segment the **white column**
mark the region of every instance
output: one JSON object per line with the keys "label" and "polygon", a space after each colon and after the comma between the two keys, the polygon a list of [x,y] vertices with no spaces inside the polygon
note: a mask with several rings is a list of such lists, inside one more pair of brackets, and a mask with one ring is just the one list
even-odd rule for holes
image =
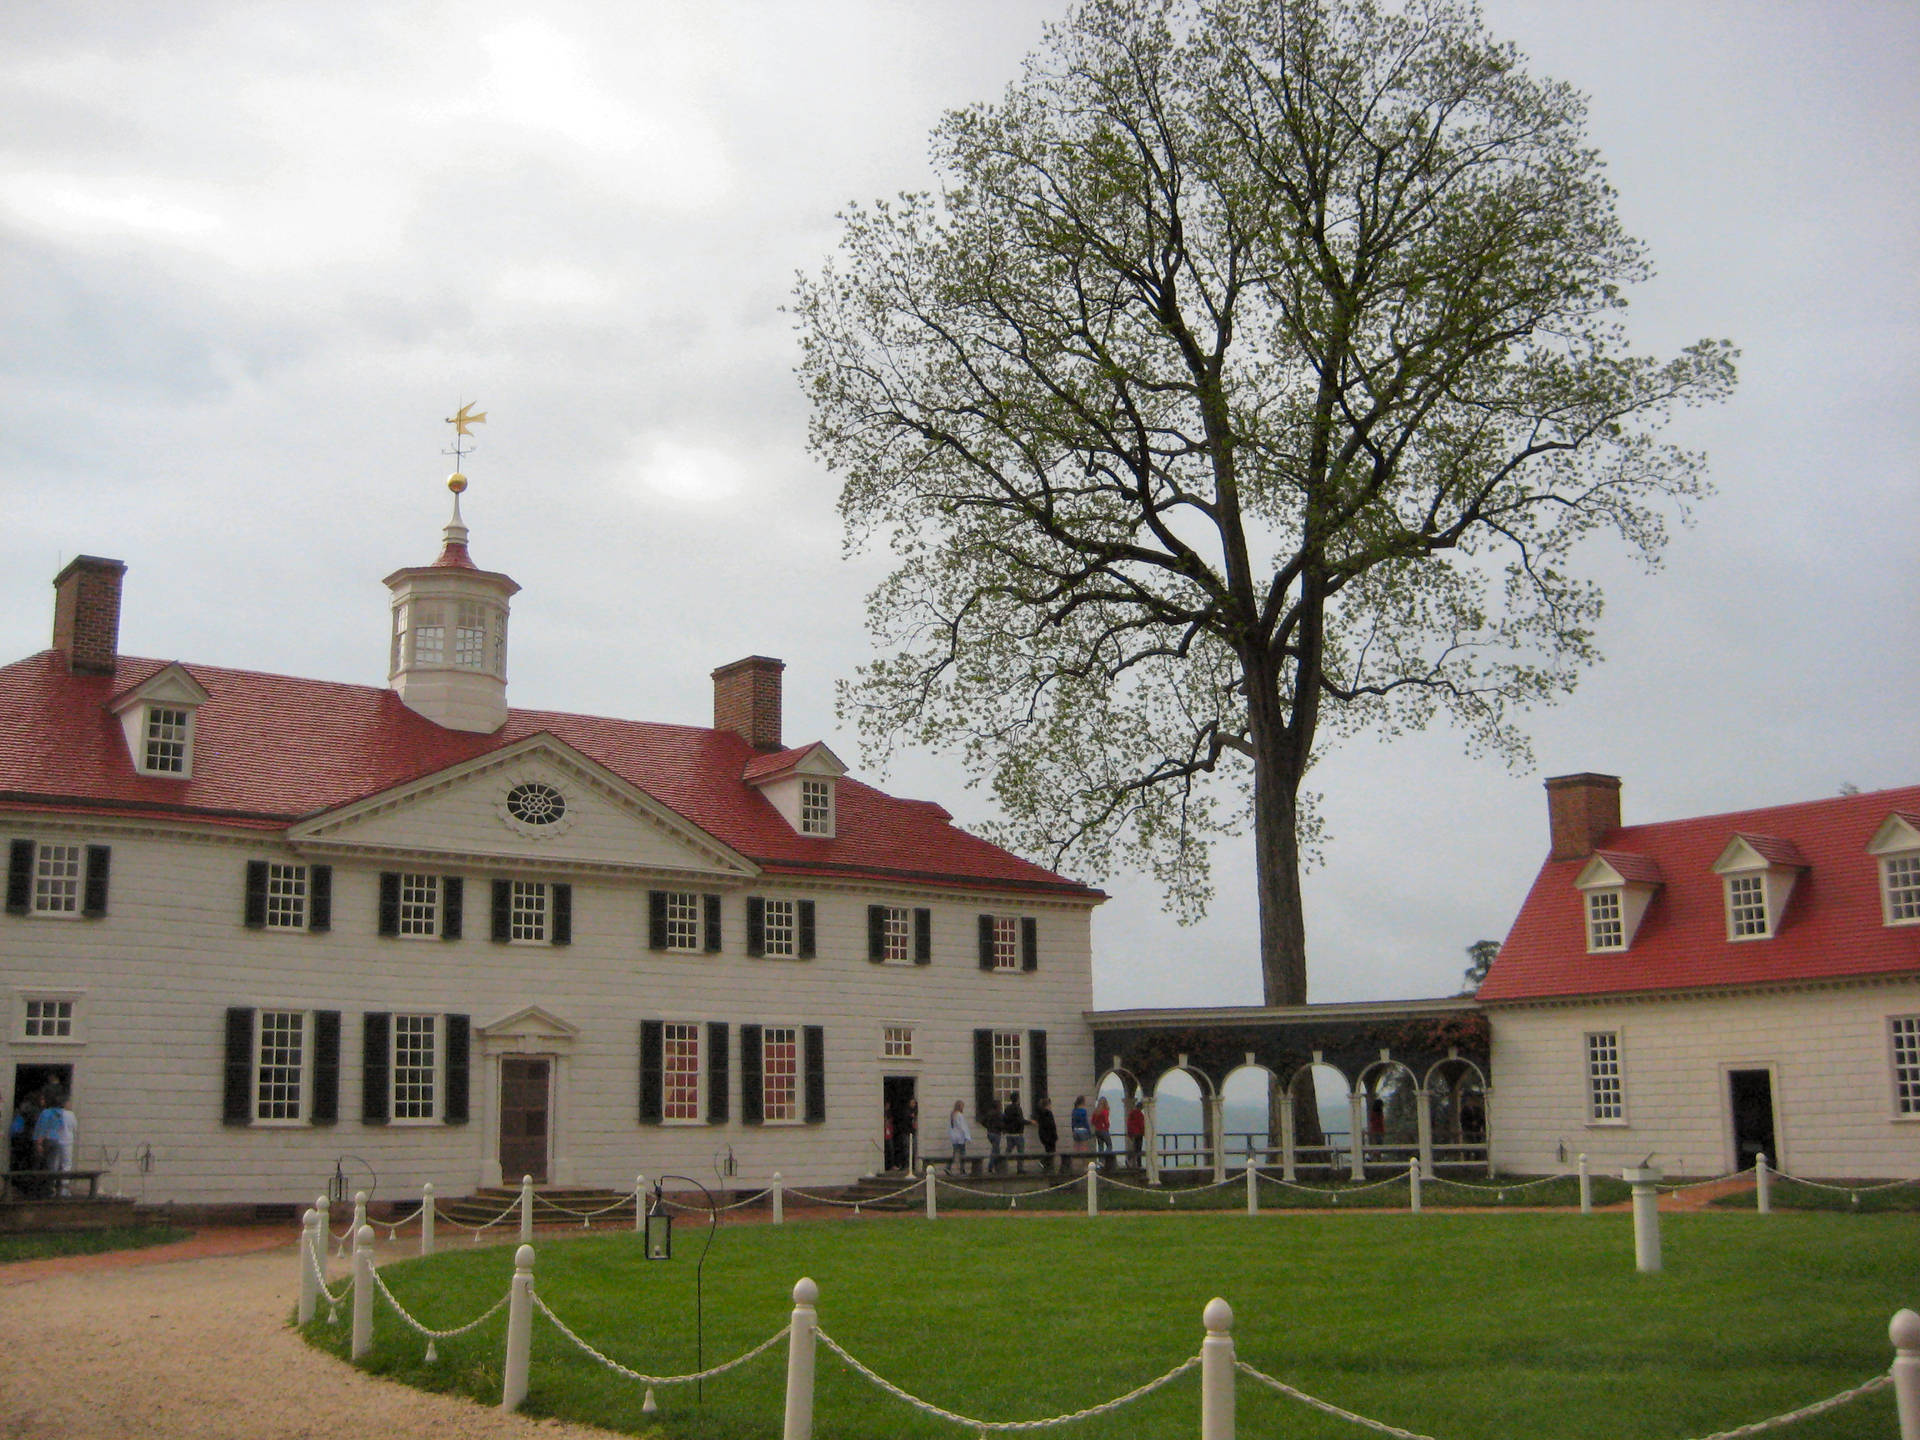
{"label": "white column", "polygon": [[1089,1217],[1096,1217],[1099,1213],[1098,1190],[1099,1162],[1096,1157],[1090,1161],[1085,1173],[1086,1191],[1086,1212]]}
{"label": "white column", "polygon": [[1581,1215],[1591,1215],[1592,1209],[1591,1180],[1587,1156],[1583,1151],[1578,1157],[1578,1167],[1580,1210]]}
{"label": "white column", "polygon": [[1632,1206],[1634,1222],[1636,1268],[1640,1273],[1656,1273],[1662,1270],[1662,1261],[1657,1186],[1662,1173],[1657,1166],[1623,1168],[1622,1179],[1632,1186]]}
{"label": "white column", "polygon": [[331,1248],[331,1238],[329,1224],[329,1203],[326,1195],[322,1194],[316,1197],[314,1208],[318,1225],[312,1235],[313,1261],[319,1278],[316,1284],[324,1286]]}
{"label": "white column", "polygon": [[531,1328],[533,1272],[535,1252],[531,1245],[523,1244],[516,1250],[514,1275],[511,1282],[508,1312],[502,1410],[516,1411],[527,1395]]}
{"label": "white column", "polygon": [[304,1326],[313,1320],[317,1304],[318,1290],[314,1269],[315,1235],[319,1218],[318,1212],[310,1207],[302,1214],[302,1234],[297,1250],[300,1263],[300,1287],[297,1317],[299,1325]]}
{"label": "white column", "polygon": [[424,1257],[433,1254],[435,1243],[436,1201],[434,1188],[430,1181],[422,1186],[420,1253]]}
{"label": "white column", "polygon": [[529,1244],[533,1237],[533,1210],[534,1186],[530,1174],[523,1175],[519,1205],[520,1211],[520,1229],[519,1238],[522,1245]]}
{"label": "white column", "polygon": [[1146,1183],[1152,1187],[1160,1184],[1157,1148],[1157,1129],[1155,1111],[1156,1099],[1148,1096],[1141,1101],[1146,1120],[1146,1129],[1144,1139],[1144,1152],[1146,1172]]}
{"label": "white column", "polygon": [[784,1186],[782,1174],[776,1171],[772,1177],[772,1224],[784,1224]]}
{"label": "white column", "polygon": [[1282,1154],[1282,1179],[1290,1184],[1297,1181],[1295,1152],[1296,1144],[1294,1098],[1290,1089],[1280,1113],[1280,1143]]}
{"label": "white column", "polygon": [[1201,1349],[1201,1440],[1235,1440],[1235,1357],[1231,1331],[1233,1313],[1226,1300],[1216,1297],[1208,1302],[1203,1312],[1203,1322],[1206,1330]]}
{"label": "white column", "polygon": [[1920,1440],[1920,1315],[1911,1309],[1901,1309],[1892,1319],[1888,1332],[1897,1353],[1892,1368],[1899,1426],[1899,1440]]}
{"label": "white column", "polygon": [[795,1305],[790,1322],[788,1367],[782,1440],[811,1440],[814,1382],[818,1287],[811,1279],[802,1277],[792,1289]]}
{"label": "white column", "polygon": [[1421,1165],[1417,1157],[1409,1161],[1408,1172],[1410,1191],[1410,1211],[1414,1214],[1422,1214]]}
{"label": "white column", "polygon": [[1767,1157],[1764,1152],[1756,1156],[1755,1172],[1757,1213],[1762,1214],[1771,1214],[1771,1175]]}
{"label": "white column", "polygon": [[937,1188],[933,1162],[929,1160],[924,1163],[925,1205],[926,1218],[931,1220],[938,1219]]}
{"label": "white column", "polygon": [[1216,1093],[1206,1097],[1206,1113],[1210,1133],[1214,1183],[1218,1184],[1226,1179],[1226,1151],[1224,1133],[1224,1096]]}
{"label": "white column", "polygon": [[1433,1140],[1431,1101],[1429,1090],[1423,1085],[1418,1088],[1416,1096],[1416,1107],[1419,1169],[1422,1177],[1428,1179],[1434,1178]]}
{"label": "white column", "polygon": [[1258,1190],[1258,1169],[1255,1156],[1250,1153],[1246,1159],[1246,1210],[1249,1215],[1257,1215],[1259,1211]]}
{"label": "white column", "polygon": [[355,1232],[353,1255],[353,1278],[351,1358],[359,1361],[370,1351],[372,1342],[373,1280],[372,1252],[374,1243],[374,1233],[370,1225],[360,1225]]}
{"label": "white column", "polygon": [[1349,1095],[1350,1125],[1350,1178],[1356,1182],[1364,1182],[1364,1147],[1366,1131],[1366,1099],[1364,1090],[1356,1090]]}

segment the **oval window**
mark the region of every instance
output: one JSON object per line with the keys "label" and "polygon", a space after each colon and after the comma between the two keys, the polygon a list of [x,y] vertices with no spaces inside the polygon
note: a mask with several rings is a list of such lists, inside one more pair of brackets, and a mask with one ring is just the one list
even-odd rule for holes
{"label": "oval window", "polygon": [[514,819],[529,825],[551,825],[561,820],[566,812],[565,797],[553,787],[539,782],[525,782],[509,790],[506,801],[508,812]]}

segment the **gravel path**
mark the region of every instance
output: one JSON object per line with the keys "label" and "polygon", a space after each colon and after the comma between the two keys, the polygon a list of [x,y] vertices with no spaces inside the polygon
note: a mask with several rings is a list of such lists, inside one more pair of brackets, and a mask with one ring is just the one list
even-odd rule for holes
{"label": "gravel path", "polygon": [[298,1287],[292,1246],[281,1243],[271,1250],[180,1259],[165,1256],[89,1257],[97,1263],[29,1262],[0,1271],[0,1440],[338,1440],[342,1436],[431,1435],[436,1440],[604,1440],[609,1433],[592,1427],[526,1418],[372,1379],[304,1344],[287,1324]]}

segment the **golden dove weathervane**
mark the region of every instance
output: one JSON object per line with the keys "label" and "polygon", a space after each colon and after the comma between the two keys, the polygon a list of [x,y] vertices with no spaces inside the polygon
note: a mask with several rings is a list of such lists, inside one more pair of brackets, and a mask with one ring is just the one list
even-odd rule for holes
{"label": "golden dove weathervane", "polygon": [[462,440],[471,436],[470,426],[486,422],[486,412],[473,413],[475,401],[462,405],[453,417],[447,417],[446,422],[456,427],[455,445],[450,453],[455,457],[456,464],[455,473],[449,477],[448,488],[457,496],[463,492],[467,485],[466,477],[459,471],[467,449],[462,444]]}

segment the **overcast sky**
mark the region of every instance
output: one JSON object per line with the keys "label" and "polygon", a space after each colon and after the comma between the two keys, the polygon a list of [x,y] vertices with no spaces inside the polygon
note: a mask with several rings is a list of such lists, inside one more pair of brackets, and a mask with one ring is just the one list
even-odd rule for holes
{"label": "overcast sky", "polygon": [[[486,411],[465,508],[477,561],[517,578],[510,698],[516,705],[709,724],[711,668],[750,652],[786,658],[787,739],[824,738],[871,779],[833,712],[833,685],[871,655],[862,608],[883,556],[843,556],[833,479],[808,457],[787,299],[796,270],[816,269],[835,244],[838,207],[930,183],[925,138],[944,108],[998,95],[1062,3],[872,3],[194,4],[10,5],[0,31],[0,659],[48,644],[52,575],[75,552],[128,561],[123,652],[382,685],[389,571],[432,558],[447,508],[444,416],[469,399]],[[1719,492],[1650,577],[1601,547],[1585,560],[1610,586],[1601,665],[1562,706],[1533,717],[1537,766],[1517,772],[1466,757],[1455,733],[1347,746],[1315,771],[1331,840],[1307,887],[1312,998],[1331,1001],[1451,993],[1472,940],[1502,936],[1546,848],[1543,776],[1589,769],[1621,774],[1630,823],[1912,783],[1920,688],[1920,10],[1903,0],[1819,4],[1502,0],[1486,5],[1492,31],[1591,96],[1591,135],[1660,274],[1632,297],[1635,340],[1662,354],[1700,337],[1730,337],[1745,353],[1731,404],[1682,416],[1669,434],[1708,451]],[[1150,881],[1114,874],[1094,926],[1098,1005],[1253,1003],[1260,997],[1249,854],[1223,853],[1215,915],[1192,930],[1166,919]],[[947,756],[897,762],[889,789],[938,799],[964,819],[985,813]]]}

